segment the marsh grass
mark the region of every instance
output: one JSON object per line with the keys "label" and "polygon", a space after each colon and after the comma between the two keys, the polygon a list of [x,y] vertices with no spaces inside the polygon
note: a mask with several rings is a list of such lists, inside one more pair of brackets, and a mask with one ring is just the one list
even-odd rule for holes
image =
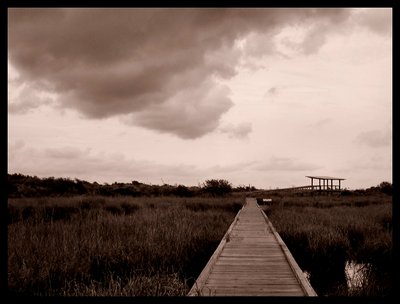
{"label": "marsh grass", "polygon": [[243,202],[233,198],[184,198],[172,197],[142,198],[120,197],[115,198],[97,196],[87,197],[24,199],[10,199],[8,206],[8,287],[11,294],[25,295],[134,296],[174,296],[186,294],[217,246]]}
{"label": "marsh grass", "polygon": [[[310,272],[310,280],[317,293],[323,295],[389,295],[392,289],[392,197],[385,195],[354,197],[329,197],[325,196],[309,197],[275,197],[269,206],[263,206],[263,209],[303,270]],[[364,279],[360,287],[351,290],[346,287],[345,264],[350,261],[368,265]]]}

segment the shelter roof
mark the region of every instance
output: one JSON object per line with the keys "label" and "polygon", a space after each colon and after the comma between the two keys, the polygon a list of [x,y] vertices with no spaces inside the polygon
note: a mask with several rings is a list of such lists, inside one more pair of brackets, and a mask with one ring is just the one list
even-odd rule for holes
{"label": "shelter roof", "polygon": [[345,180],[345,178],[336,177],[324,176],[306,176],[306,177],[315,179],[326,180]]}

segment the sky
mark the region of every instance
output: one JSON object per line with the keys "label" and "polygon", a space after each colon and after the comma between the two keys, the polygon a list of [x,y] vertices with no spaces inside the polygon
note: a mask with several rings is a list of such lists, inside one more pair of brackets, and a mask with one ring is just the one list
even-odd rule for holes
{"label": "sky", "polygon": [[41,177],[60,177],[104,183],[139,181],[145,183],[196,186],[209,179],[227,179],[233,186],[251,185],[261,189],[270,189],[309,185],[308,175],[319,175],[345,178],[341,186],[348,189],[364,189],[392,179],[392,8],[207,8],[144,8],[104,9],[85,8],[31,9],[13,8],[8,10],[8,172]]}

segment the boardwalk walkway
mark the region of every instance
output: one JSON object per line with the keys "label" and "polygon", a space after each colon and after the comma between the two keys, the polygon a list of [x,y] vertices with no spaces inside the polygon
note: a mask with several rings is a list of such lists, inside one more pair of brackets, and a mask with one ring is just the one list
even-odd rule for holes
{"label": "boardwalk walkway", "polygon": [[284,243],[256,202],[255,198],[246,198],[246,203],[239,212],[216,250],[190,291],[188,296],[307,296],[317,296],[308,282]]}

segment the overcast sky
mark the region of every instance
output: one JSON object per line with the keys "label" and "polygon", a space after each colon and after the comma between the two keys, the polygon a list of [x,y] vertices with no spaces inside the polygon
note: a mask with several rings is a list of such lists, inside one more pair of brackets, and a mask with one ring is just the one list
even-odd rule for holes
{"label": "overcast sky", "polygon": [[234,185],[252,185],[263,189],[308,185],[307,175],[325,175],[346,178],[341,186],[351,189],[367,188],[385,181],[392,182],[392,9],[262,9],[138,9],[8,9],[8,172],[47,177],[69,177],[104,183],[140,181],[145,183],[197,185],[210,178],[227,179]]}

